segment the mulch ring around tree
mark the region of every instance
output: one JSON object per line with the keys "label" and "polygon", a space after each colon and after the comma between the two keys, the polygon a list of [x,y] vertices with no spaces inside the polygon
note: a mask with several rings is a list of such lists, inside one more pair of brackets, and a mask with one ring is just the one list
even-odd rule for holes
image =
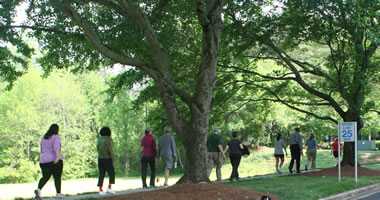
{"label": "mulch ring around tree", "polygon": [[[318,171],[302,174],[305,176],[338,176],[338,167],[332,167],[334,168],[329,168]],[[380,170],[376,170],[363,167],[358,167],[358,176],[380,176]],[[355,168],[351,166],[345,166],[341,168],[341,175],[349,177],[350,176],[354,177],[355,175]]]}
{"label": "mulch ring around tree", "polygon": [[[123,196],[117,197],[107,198],[107,200],[209,200],[207,199],[214,200],[261,200],[261,196],[266,194],[253,191],[253,190],[239,188],[228,186],[221,184],[208,184],[180,184],[164,189],[153,191],[149,191],[130,194]],[[279,199],[269,194],[272,200],[277,200]]]}

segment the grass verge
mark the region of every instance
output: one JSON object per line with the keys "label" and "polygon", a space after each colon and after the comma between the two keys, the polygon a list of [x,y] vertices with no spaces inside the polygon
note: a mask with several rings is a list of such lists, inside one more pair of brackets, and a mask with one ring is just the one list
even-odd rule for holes
{"label": "grass verge", "polygon": [[351,190],[380,182],[380,177],[360,177],[356,185],[354,178],[343,178],[339,184],[336,177],[323,177],[289,176],[283,176],[281,177],[277,177],[258,179],[246,181],[227,183],[229,185],[236,187],[241,187],[255,190],[261,192],[268,192],[276,195],[282,200],[317,200],[320,198],[326,197],[343,192]]}

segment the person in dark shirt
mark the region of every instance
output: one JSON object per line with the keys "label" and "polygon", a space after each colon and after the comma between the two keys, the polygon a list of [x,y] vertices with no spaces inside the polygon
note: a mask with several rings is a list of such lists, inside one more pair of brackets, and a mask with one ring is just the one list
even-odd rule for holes
{"label": "person in dark shirt", "polygon": [[141,141],[141,149],[142,155],[141,162],[142,178],[143,188],[147,188],[146,180],[148,164],[149,164],[151,173],[150,178],[150,187],[155,187],[155,181],[154,183],[155,177],[155,163],[156,149],[156,145],[155,140],[150,129],[145,129],[145,134]]}
{"label": "person in dark shirt", "polygon": [[222,180],[221,169],[224,159],[223,148],[223,141],[221,136],[220,135],[220,129],[214,129],[212,134],[209,135],[207,139],[208,160],[208,169],[207,174],[210,175],[213,167],[216,166],[216,171],[217,181],[221,181]]}
{"label": "person in dark shirt", "polygon": [[232,139],[229,141],[224,153],[227,153],[225,152],[229,151],[229,156],[232,167],[232,172],[230,177],[230,181],[233,181],[234,179],[239,180],[239,176],[238,169],[241,159],[243,146],[238,138],[238,134],[235,130],[233,133],[232,131]]}
{"label": "person in dark shirt", "polygon": [[291,175],[293,173],[293,169],[294,161],[296,162],[296,167],[297,173],[300,173],[300,164],[302,152],[303,143],[302,141],[302,137],[300,132],[300,128],[296,127],[298,128],[295,128],[293,133],[290,136],[290,140],[289,140],[291,155],[291,160],[289,166],[289,171]]}

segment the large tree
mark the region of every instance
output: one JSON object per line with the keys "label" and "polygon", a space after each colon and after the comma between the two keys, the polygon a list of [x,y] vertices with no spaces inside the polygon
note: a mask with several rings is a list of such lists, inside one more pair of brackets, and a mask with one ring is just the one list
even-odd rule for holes
{"label": "large tree", "polygon": [[[244,84],[261,88],[271,96],[272,100],[280,102],[292,108],[318,118],[328,120],[337,123],[340,117],[343,121],[357,121],[359,132],[363,126],[362,116],[369,111],[374,104],[365,99],[371,91],[370,83],[378,81],[380,71],[379,64],[380,56],[376,53],[380,43],[380,17],[379,13],[380,1],[376,0],[359,0],[355,1],[335,0],[324,1],[290,0],[288,1],[271,1],[267,5],[262,2],[248,1],[230,7],[228,14],[234,22],[234,30],[240,34],[235,43],[239,48],[237,55],[245,62],[230,64],[230,71],[245,74],[238,80]],[[346,142],[344,146],[344,154],[342,163],[353,165],[353,142]],[[323,106],[332,109],[336,114],[318,113],[315,108]],[[273,70],[263,70],[270,60],[279,66]],[[241,7],[247,6],[252,8],[243,13]],[[261,48],[257,49],[258,44]]]}
{"label": "large tree", "polygon": [[[118,64],[136,72],[143,72],[144,76],[154,81],[155,86],[160,95],[170,123],[183,140],[186,150],[187,163],[183,180],[193,182],[208,181],[208,176],[206,172],[207,158],[206,141],[209,125],[209,117],[214,86],[216,81],[216,70],[222,26],[222,0],[171,1],[163,0],[70,0],[30,0],[27,12],[29,17],[27,23],[21,26],[10,26],[12,31],[21,28],[27,28],[32,30],[32,35],[39,39],[44,56],[39,60],[46,72],[54,68],[73,68],[77,70],[96,69],[102,66]],[[187,106],[179,108],[179,102]]]}

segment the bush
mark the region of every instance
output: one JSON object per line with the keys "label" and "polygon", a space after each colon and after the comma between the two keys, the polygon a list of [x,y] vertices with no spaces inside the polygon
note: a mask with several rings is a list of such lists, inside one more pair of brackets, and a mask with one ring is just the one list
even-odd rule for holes
{"label": "bush", "polygon": [[17,168],[5,167],[0,168],[0,183],[17,183],[30,182],[34,181],[38,178],[39,174],[39,166],[30,161],[24,160],[23,160],[19,163]]}

